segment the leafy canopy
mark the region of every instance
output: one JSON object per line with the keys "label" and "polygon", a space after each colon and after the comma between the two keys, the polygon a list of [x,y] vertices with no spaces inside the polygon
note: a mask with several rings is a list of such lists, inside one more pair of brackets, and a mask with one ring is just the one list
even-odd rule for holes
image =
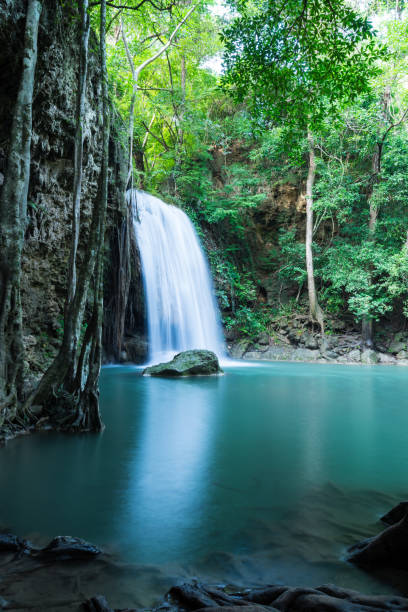
{"label": "leafy canopy", "polygon": [[223,85],[237,100],[247,100],[254,114],[303,126],[321,121],[328,111],[332,111],[342,102],[348,101],[367,89],[368,77],[375,72],[375,60],[384,52],[376,41],[374,31],[368,19],[355,11],[343,0],[234,0],[230,0],[238,16],[223,30],[222,37],[225,46],[224,63],[227,72],[222,79]]}

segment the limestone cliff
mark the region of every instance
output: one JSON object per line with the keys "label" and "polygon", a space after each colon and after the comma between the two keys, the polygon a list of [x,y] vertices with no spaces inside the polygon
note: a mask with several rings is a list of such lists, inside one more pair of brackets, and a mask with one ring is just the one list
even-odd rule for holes
{"label": "limestone cliff", "polygon": [[[33,109],[33,129],[28,209],[23,258],[22,293],[24,333],[26,352],[26,381],[28,386],[46,369],[61,339],[63,328],[63,305],[65,296],[68,253],[70,248],[76,91],[79,59],[78,30],[74,11],[68,5],[50,0],[44,0],[40,23]],[[0,8],[0,186],[7,161],[11,120],[21,72],[22,54],[22,40],[25,16],[24,3],[20,0],[4,0]],[[101,158],[101,85],[97,54],[99,42],[91,32],[84,130],[85,131],[79,258],[83,255],[92,208],[96,195]],[[117,245],[117,228],[126,223],[126,205],[123,197],[125,156],[120,140],[121,120],[112,110],[112,127],[110,145],[110,165],[107,232],[108,262],[106,274],[109,279],[112,275],[109,264]]]}

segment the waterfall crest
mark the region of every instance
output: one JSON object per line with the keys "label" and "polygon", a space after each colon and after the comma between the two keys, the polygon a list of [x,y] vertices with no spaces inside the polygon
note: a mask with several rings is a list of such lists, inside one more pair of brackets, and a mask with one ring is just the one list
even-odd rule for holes
{"label": "waterfall crest", "polygon": [[210,349],[222,358],[225,354],[224,342],[209,268],[194,227],[187,215],[177,207],[165,203],[158,198],[140,190],[129,190],[127,197],[133,208],[134,230],[140,253],[144,287],[146,299],[149,348],[149,362],[156,362],[168,359],[178,352],[191,349]]}

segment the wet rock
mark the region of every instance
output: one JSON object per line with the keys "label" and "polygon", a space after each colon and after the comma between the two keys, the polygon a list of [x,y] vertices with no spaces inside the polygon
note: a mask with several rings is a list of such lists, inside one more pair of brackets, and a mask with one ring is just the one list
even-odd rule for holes
{"label": "wet rock", "polygon": [[366,350],[362,351],[361,357],[361,361],[363,364],[370,365],[378,363],[379,360],[376,352],[372,349],[364,349]]}
{"label": "wet rock", "polygon": [[27,542],[10,533],[0,533],[0,552],[20,552],[30,547]]}
{"label": "wet rock", "polygon": [[385,364],[395,364],[395,357],[388,353],[377,353],[378,357],[380,363]]}
{"label": "wet rock", "polygon": [[312,350],[305,348],[299,348],[294,351],[293,357],[295,360],[304,361],[314,361],[320,357],[320,352],[317,350]]}
{"label": "wet rock", "polygon": [[147,341],[143,338],[136,336],[129,338],[125,339],[123,344],[124,350],[126,354],[125,359],[135,363],[142,363],[146,361],[148,353],[148,345]]}
{"label": "wet rock", "polygon": [[274,361],[285,361],[293,359],[293,354],[297,350],[287,345],[283,346],[275,345],[269,347],[267,350],[262,353],[258,353],[256,357],[253,352],[246,353],[246,358],[251,359],[258,359]]}
{"label": "wet rock", "polygon": [[388,349],[389,352],[393,354],[397,354],[402,351],[405,351],[407,347],[407,343],[406,342],[396,341],[394,340],[390,345]]}
{"label": "wet rock", "polygon": [[[261,611],[270,612],[278,612],[277,608],[269,606],[268,607],[255,604],[249,605],[245,605],[239,604],[241,605],[222,606],[222,610],[225,612],[257,612]],[[219,612],[220,607],[218,606],[203,608],[200,610],[204,610],[207,612]]]}
{"label": "wet rock", "polygon": [[361,352],[359,349],[355,349],[351,351],[350,351],[347,356],[350,361],[360,362],[361,360]]}
{"label": "wet rock", "polygon": [[115,612],[109,605],[105,597],[99,595],[89,599],[82,605],[84,612]]}
{"label": "wet rock", "polygon": [[257,342],[258,342],[259,345],[269,345],[270,340],[269,335],[265,332],[260,335]]}
{"label": "wet rock", "polygon": [[406,570],[408,569],[408,514],[405,514],[403,518],[398,522],[389,527],[376,536],[362,541],[353,546],[349,550],[349,560],[359,566],[368,569],[374,570],[378,568],[400,568]]}
{"label": "wet rock", "polygon": [[236,340],[237,338],[237,331],[233,329],[225,329],[224,332],[224,336],[226,341],[228,342],[232,342]]}
{"label": "wet rock", "polygon": [[336,343],[336,340],[334,336],[323,336],[320,340],[320,349],[322,353],[326,353],[329,350],[335,347]]}
{"label": "wet rock", "polygon": [[251,345],[251,341],[247,339],[242,339],[232,346],[230,353],[231,358],[235,359],[239,359],[242,358],[250,346]]}
{"label": "wet rock", "polygon": [[402,350],[397,353],[396,358],[399,360],[403,359],[407,359],[408,358],[408,354],[406,350]]}
{"label": "wet rock", "polygon": [[403,519],[408,513],[408,501],[403,501],[393,508],[387,513],[381,517],[381,521],[387,524],[391,525],[395,524]]}
{"label": "wet rock", "polygon": [[264,610],[287,612],[375,612],[381,610],[397,611],[398,610],[408,610],[408,599],[394,596],[367,596],[352,590],[345,589],[329,584],[315,588],[301,587],[292,587],[279,585],[258,589],[248,590],[240,593],[228,594],[219,588],[213,588],[200,584],[184,584],[173,588],[167,593],[173,609],[191,611],[204,610],[208,612],[223,609],[227,611]]}
{"label": "wet rock", "polygon": [[375,342],[376,348],[379,353],[388,353],[388,349],[387,346],[380,342],[380,343]]}
{"label": "wet rock", "polygon": [[305,347],[308,349],[315,350],[319,348],[319,344],[318,340],[315,336],[311,335],[308,335],[305,339]]}
{"label": "wet rock", "polygon": [[217,356],[212,351],[204,350],[189,350],[177,354],[170,362],[162,363],[146,368],[143,372],[143,376],[151,376],[174,377],[202,375],[213,375],[222,373]]}
{"label": "wet rock", "polygon": [[288,338],[292,343],[297,344],[298,344],[301,338],[301,334],[300,330],[294,329],[290,329],[290,330],[288,334]]}
{"label": "wet rock", "polygon": [[338,353],[337,352],[333,350],[329,350],[324,353],[325,357],[329,359],[337,359],[338,355]]}
{"label": "wet rock", "polygon": [[39,556],[49,559],[58,560],[76,560],[92,559],[99,555],[102,551],[94,545],[87,542],[79,538],[68,536],[57,536],[44,548],[39,551]]}

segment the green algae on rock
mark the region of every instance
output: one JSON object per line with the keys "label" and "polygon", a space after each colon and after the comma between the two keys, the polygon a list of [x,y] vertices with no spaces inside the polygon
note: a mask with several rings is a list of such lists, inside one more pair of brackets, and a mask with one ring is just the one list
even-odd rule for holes
{"label": "green algae on rock", "polygon": [[143,376],[151,376],[174,377],[204,375],[213,375],[222,374],[223,372],[219,365],[218,358],[212,351],[204,350],[189,350],[177,354],[171,361],[147,367],[143,372]]}

